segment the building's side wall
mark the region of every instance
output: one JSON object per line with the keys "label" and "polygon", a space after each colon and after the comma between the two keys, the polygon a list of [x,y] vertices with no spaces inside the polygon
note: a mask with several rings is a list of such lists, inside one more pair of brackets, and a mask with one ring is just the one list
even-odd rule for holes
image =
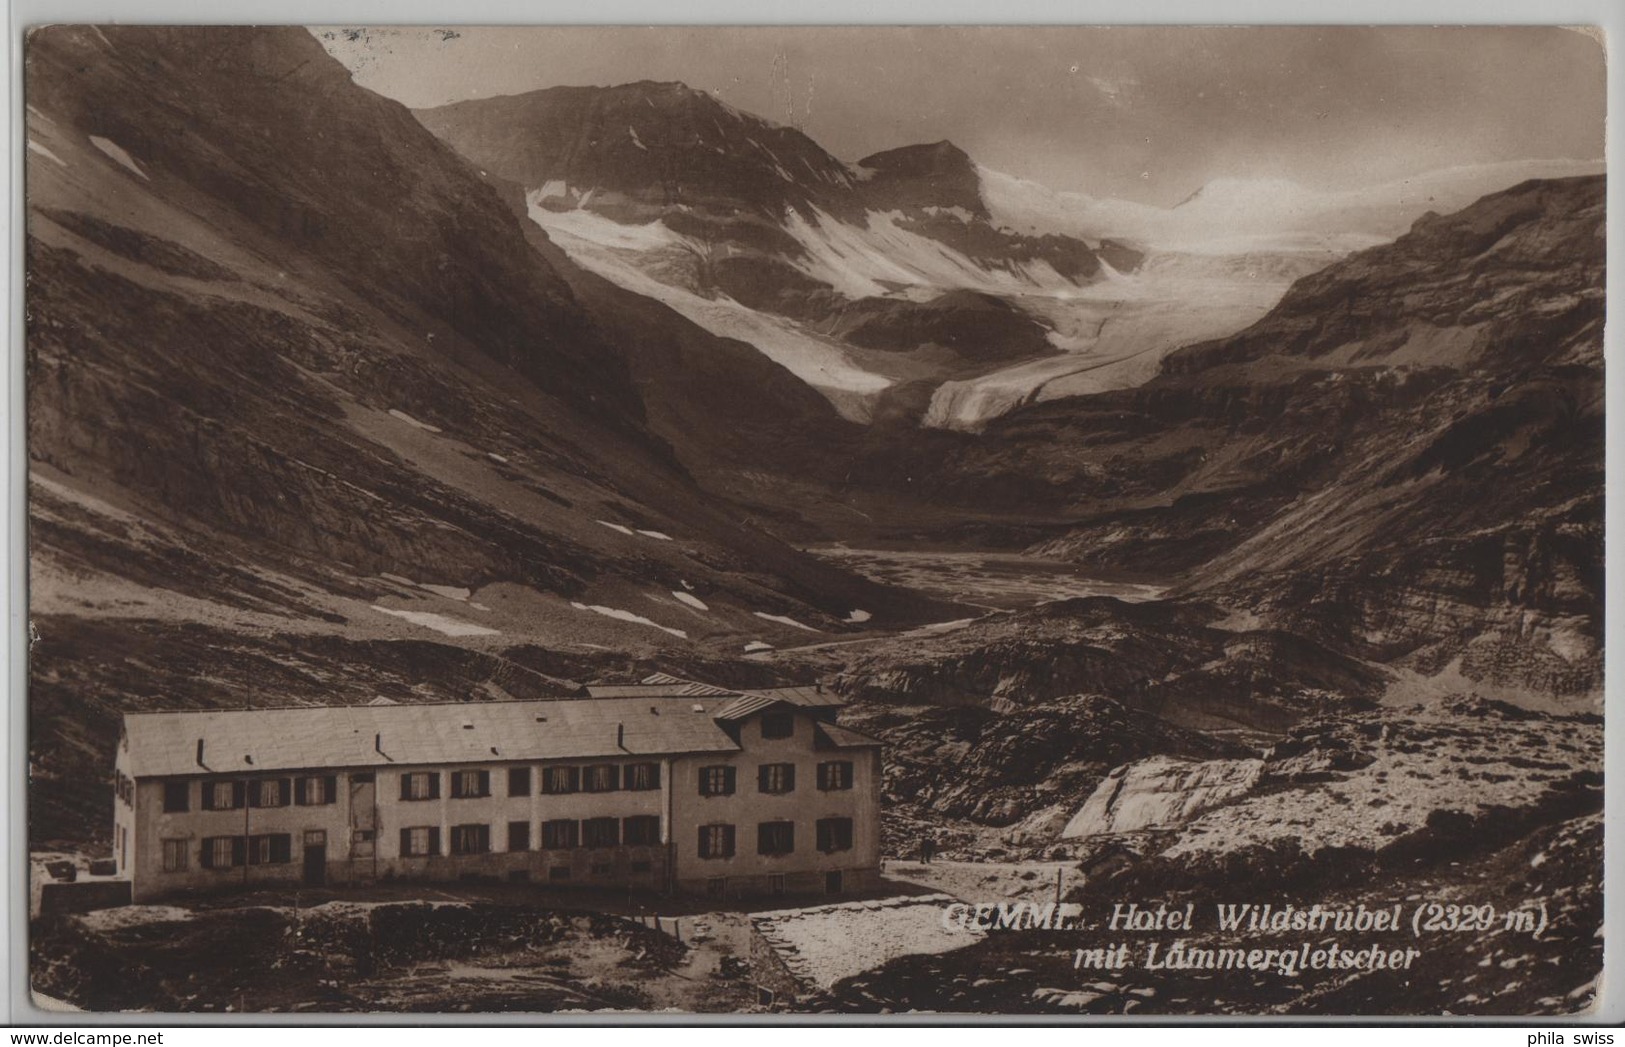
{"label": "building's side wall", "polygon": [[127,741],[122,733],[115,760],[113,800],[113,855],[118,876],[134,880],[134,873],[146,850],[137,834],[137,813],[138,791],[129,774],[130,762]]}
{"label": "building's side wall", "polygon": [[[300,883],[303,877],[304,844],[307,832],[324,833],[328,858],[328,878],[339,882],[352,878],[348,862],[334,862],[335,857],[346,853],[349,825],[343,774],[336,803],[314,806],[250,807],[228,810],[202,809],[204,778],[185,779],[188,795],[187,812],[164,812],[165,780],[143,779],[136,784],[137,823],[133,895],[137,901],[178,891],[279,883]],[[286,833],[292,838],[288,861],[213,869],[204,867],[203,842],[212,837],[254,836]],[[184,840],[185,869],[167,872],[164,867],[164,840]],[[232,780],[224,776],[210,780]]]}
{"label": "building's side wall", "polygon": [[[401,800],[401,775],[430,768],[401,768],[378,772],[378,797],[380,876],[452,880],[464,876],[522,877],[562,885],[659,887],[665,880],[665,795],[670,775],[663,756],[621,760],[567,761],[489,765],[491,796],[483,798],[451,798],[450,769],[444,769],[439,800]],[[544,849],[542,827],[547,820],[579,820],[610,817],[619,820],[635,816],[660,817],[660,842],[650,845],[557,849]],[[606,762],[618,765],[623,776],[627,765],[650,762],[660,764],[660,789],[542,794],[543,769],[553,766],[585,767]],[[491,852],[481,855],[451,855],[451,828],[466,824],[490,825]],[[400,829],[415,827],[439,827],[441,854],[436,857],[412,857],[401,854]],[[530,849],[520,852],[508,851],[508,822],[523,821],[529,824]],[[513,767],[530,767],[531,778],[528,796],[508,796],[508,770]],[[555,870],[569,870],[563,880]]]}
{"label": "building's side wall", "polygon": [[[307,840],[326,840],[322,878],[333,884],[395,878],[449,880],[465,877],[523,878],[556,885],[662,887],[667,883],[667,795],[671,778],[670,761],[660,756],[616,761],[554,761],[581,768],[600,763],[630,764],[654,762],[660,765],[660,788],[556,795],[540,792],[544,763],[477,765],[491,775],[489,796],[453,798],[451,775],[458,767],[411,766],[321,772],[336,777],[335,803],[314,806],[254,807],[214,811],[202,809],[203,787],[208,781],[255,780],[234,776],[187,778],[188,811],[165,814],[163,779],[143,779],[135,785],[135,805],[127,814],[133,833],[131,877],[137,901],[174,892],[305,881]],[[624,818],[642,815],[660,818],[659,839],[653,844],[544,850],[541,824],[554,819]],[[216,836],[255,836],[286,833],[292,841],[286,862],[204,868],[203,841]],[[428,826],[438,830],[440,854],[418,858],[401,854],[401,829]],[[452,828],[471,824],[489,826],[489,852],[452,855]],[[441,774],[438,799],[402,800],[401,775],[424,771]],[[354,775],[374,776],[371,810],[354,810]],[[185,840],[185,869],[170,871],[164,869],[164,840]],[[510,767],[530,768],[529,792],[520,796],[508,795]],[[529,848],[509,851],[509,822],[528,823]],[[372,854],[355,840],[355,826],[373,826]],[[295,771],[265,777],[300,778]]]}
{"label": "building's side wall", "polygon": [[[689,892],[721,891],[728,896],[775,893],[817,893],[826,890],[826,873],[840,872],[843,892],[866,888],[879,878],[879,749],[815,750],[813,717],[797,713],[792,737],[776,740],[764,737],[760,715],[740,724],[740,753],[676,758],[672,776],[674,880],[678,889]],[[816,822],[826,818],[850,818],[853,823],[852,849],[824,854],[817,847]],[[794,851],[783,855],[758,854],[758,825],[770,821],[794,822]],[[698,827],[712,824],[734,825],[735,854],[727,858],[701,858]],[[758,767],[770,763],[790,763],[795,765],[795,790],[778,795],[759,791]],[[700,793],[701,771],[708,766],[730,765],[736,769],[736,790],[731,796],[705,796]],[[852,789],[824,791],[818,788],[817,764],[839,760],[853,762]]]}

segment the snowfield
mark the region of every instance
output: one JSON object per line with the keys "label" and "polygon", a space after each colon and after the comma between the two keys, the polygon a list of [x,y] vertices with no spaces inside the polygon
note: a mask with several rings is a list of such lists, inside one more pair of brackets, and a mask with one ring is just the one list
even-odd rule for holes
{"label": "snowfield", "polygon": [[[1048,339],[1063,355],[1011,365],[982,375],[942,383],[934,391],[922,425],[972,431],[1022,404],[1137,386],[1154,377],[1165,354],[1187,344],[1232,334],[1267,314],[1294,280],[1347,254],[1399,236],[1426,210],[1449,211],[1527,178],[1595,173],[1597,162],[1554,160],[1510,162],[1429,172],[1398,182],[1344,192],[1321,191],[1278,180],[1217,179],[1174,208],[1061,192],[990,169],[978,168],[982,195],[996,226],[1028,234],[1063,233],[1095,243],[1110,237],[1149,251],[1146,262],[1137,272],[1121,273],[1104,264],[1100,279],[1080,288],[1043,262],[987,267],[946,245],[902,227],[900,212],[868,212],[860,225],[818,211],[785,214],[782,226],[802,250],[785,261],[850,298],[893,297],[925,302],[949,290],[964,289],[995,295],[1015,303],[1051,330]],[[872,420],[878,399],[897,382],[909,377],[896,360],[853,348],[793,320],[748,308],[727,297],[709,298],[669,282],[707,248],[658,222],[624,226],[585,209],[594,195],[555,180],[528,194],[530,217],[579,264],[628,290],[657,299],[713,334],[746,342],[823,394],[843,417],[863,424]],[[577,209],[557,212],[542,206],[544,200],[566,200]]]}
{"label": "snowfield", "polygon": [[477,625],[435,613],[394,609],[374,604],[373,609],[382,613],[403,619],[418,625],[440,632],[445,635],[457,637],[491,635],[499,635],[499,630]]}
{"label": "snowfield", "polygon": [[871,420],[874,399],[893,384],[890,378],[862,369],[840,343],[805,332],[791,321],[749,309],[728,298],[709,299],[655,279],[642,269],[650,263],[647,255],[699,248],[657,221],[643,226],[624,226],[586,211],[552,212],[540,206],[538,195],[530,208],[530,216],[576,263],[624,288],[660,301],[713,334],[746,342],[825,395],[843,416],[862,423]]}

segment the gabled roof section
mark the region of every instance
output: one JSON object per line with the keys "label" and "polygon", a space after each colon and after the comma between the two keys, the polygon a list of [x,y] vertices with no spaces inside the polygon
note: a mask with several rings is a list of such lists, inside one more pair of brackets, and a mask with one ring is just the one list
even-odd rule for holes
{"label": "gabled roof section", "polygon": [[[633,756],[736,751],[740,747],[713,719],[719,699],[699,700],[691,704],[657,703],[640,698],[329,707],[126,714],[124,724],[129,737],[130,773],[136,778],[217,773],[245,775],[296,770],[562,759],[629,758]],[[203,745],[203,765],[196,760],[199,740]]]}
{"label": "gabled roof section", "polygon": [[586,689],[591,698],[671,698],[678,697],[697,698],[734,696],[737,692],[705,684],[686,681],[677,681],[673,683],[643,683],[627,685],[589,685]]}
{"label": "gabled roof section", "polygon": [[826,691],[820,686],[796,686],[762,689],[751,689],[746,693],[774,698],[792,704],[808,708],[841,708],[847,703],[832,691]]}
{"label": "gabled roof section", "polygon": [[821,722],[816,725],[815,736],[815,749],[855,749],[883,747],[884,741],[851,728],[835,724]]}
{"label": "gabled roof section", "polygon": [[765,710],[778,706],[791,706],[792,704],[778,699],[757,694],[745,694],[735,698],[719,706],[713,715],[720,721],[730,722],[742,720]]}

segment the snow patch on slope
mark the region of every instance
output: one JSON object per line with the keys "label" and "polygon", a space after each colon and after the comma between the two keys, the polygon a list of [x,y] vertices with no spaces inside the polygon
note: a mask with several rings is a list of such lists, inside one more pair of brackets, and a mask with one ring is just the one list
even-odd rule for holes
{"label": "snow patch on slope", "polygon": [[443,432],[441,428],[425,423],[398,409],[391,409],[387,412],[390,416],[422,430],[437,434]]}
{"label": "snow patch on slope", "polygon": [[756,617],[802,630],[816,633],[820,631],[788,616],[770,614],[762,612],[752,612]]}
{"label": "snow patch on slope", "polygon": [[385,614],[404,619],[415,624],[455,637],[489,635],[497,635],[499,630],[476,625],[435,613],[395,609],[374,605],[373,609]]}
{"label": "snow patch on slope", "polygon": [[814,208],[812,221],[793,211],[785,217],[784,227],[803,247],[805,256],[794,263],[801,271],[853,298],[887,295],[886,283],[925,287],[937,290],[964,288],[995,294],[1020,294],[1041,291],[1060,293],[1076,290],[1076,285],[1056,272],[1047,262],[1010,263],[1009,268],[988,268],[936,240],[899,227],[900,212],[868,212],[864,228],[843,222]]}
{"label": "snow patch on slope", "polygon": [[65,167],[69,165],[49,149],[32,139],[28,139],[27,144],[28,150],[43,156],[53,161],[60,166]]}
{"label": "snow patch on slope", "polygon": [[99,136],[91,135],[89,140],[97,149],[130,171],[144,180],[150,180],[149,176],[139,167],[127,151],[109,139]]}
{"label": "snow patch on slope", "polygon": [[621,621],[652,627],[679,638],[688,639],[685,631],[664,626],[652,620],[629,611],[602,605],[588,605],[572,601],[571,607],[578,610],[589,611]]}

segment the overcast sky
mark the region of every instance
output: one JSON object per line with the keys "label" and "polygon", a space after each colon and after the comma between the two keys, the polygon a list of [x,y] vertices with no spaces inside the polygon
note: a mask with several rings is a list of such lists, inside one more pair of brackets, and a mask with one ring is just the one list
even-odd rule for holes
{"label": "overcast sky", "polygon": [[1350,188],[1446,166],[1532,158],[1599,159],[1603,154],[1605,63],[1601,45],[1579,32],[1553,28],[957,28],[458,28],[450,30],[384,28],[354,35],[318,28],[317,36],[367,87],[415,107],[562,85],[609,85],[642,79],[683,81],[738,107],[799,127],[843,160],[908,143],[952,139],[982,164],[1060,189],[1172,205],[1213,177],[1285,177],[1315,188]]}

